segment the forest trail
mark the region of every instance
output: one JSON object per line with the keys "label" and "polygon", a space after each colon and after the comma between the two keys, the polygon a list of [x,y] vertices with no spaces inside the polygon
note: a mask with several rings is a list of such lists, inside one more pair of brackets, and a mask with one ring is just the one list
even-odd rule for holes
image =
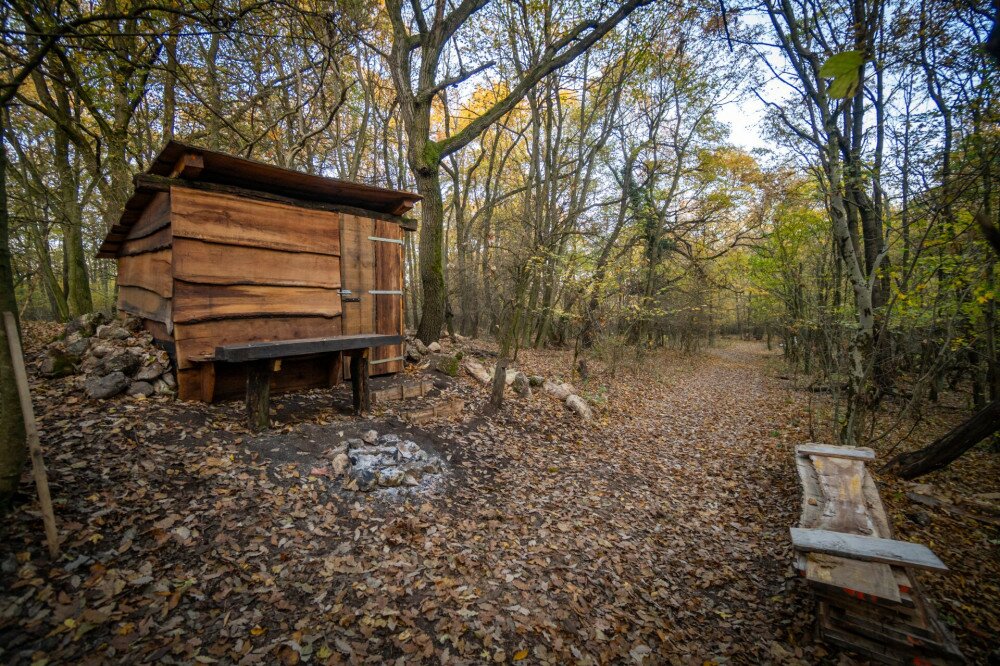
{"label": "forest trail", "polygon": [[[450,456],[449,471],[433,486],[360,495],[339,489],[339,481],[312,475],[319,460],[277,463],[246,447],[239,404],[205,405],[164,401],[122,401],[111,407],[68,403],[56,382],[38,385],[54,487],[68,555],[55,567],[46,564],[33,516],[21,511],[0,553],[7,590],[0,599],[4,661],[161,658],[296,662],[308,656],[319,663],[404,657],[411,661],[556,663],[785,660],[819,658],[824,649],[811,644],[812,604],[791,571],[787,528],[797,519],[799,496],[792,463],[793,445],[805,440],[802,401],[769,377],[767,352],[757,343],[723,341],[720,347],[691,356],[659,351],[613,379],[603,371],[580,389],[598,406],[596,420],[588,425],[543,394],[510,403],[501,413],[427,431],[440,455]],[[278,399],[282,436],[297,433],[303,420],[343,428],[350,420],[329,410],[329,391]],[[569,352],[523,352],[522,367],[551,376],[569,363]],[[466,377],[460,384],[476,413],[485,404],[485,392]]]}

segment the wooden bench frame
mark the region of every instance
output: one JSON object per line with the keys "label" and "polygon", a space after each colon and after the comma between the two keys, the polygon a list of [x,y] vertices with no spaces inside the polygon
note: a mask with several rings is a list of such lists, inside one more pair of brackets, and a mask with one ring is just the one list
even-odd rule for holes
{"label": "wooden bench frame", "polygon": [[333,374],[339,375],[342,364],[342,355],[346,354],[350,359],[353,411],[356,416],[370,410],[371,400],[368,380],[371,349],[380,346],[401,344],[404,339],[401,335],[368,334],[292,340],[256,342],[217,346],[212,361],[230,363],[247,363],[246,398],[247,420],[248,427],[255,432],[269,427],[270,377],[276,361],[285,358],[326,353],[336,353]]}

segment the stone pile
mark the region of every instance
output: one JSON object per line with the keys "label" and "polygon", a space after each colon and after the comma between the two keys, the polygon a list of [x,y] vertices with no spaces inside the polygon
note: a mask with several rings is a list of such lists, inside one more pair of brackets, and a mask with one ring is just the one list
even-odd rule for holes
{"label": "stone pile", "polygon": [[427,357],[432,355],[441,353],[442,349],[441,343],[433,342],[426,346],[422,341],[415,337],[407,336],[405,347],[405,358],[407,362],[416,364],[421,362]]}
{"label": "stone pile", "polygon": [[173,395],[177,384],[167,353],[153,344],[152,336],[142,329],[141,320],[131,317],[110,321],[101,313],[91,313],[72,320],[66,324],[63,337],[50,344],[39,367],[39,374],[49,378],[73,376],[91,399],[107,399],[123,393],[133,396]]}
{"label": "stone pile", "polygon": [[419,485],[426,476],[441,474],[442,464],[440,459],[427,453],[415,442],[390,433],[379,436],[375,430],[368,430],[360,438],[350,439],[333,451],[331,465],[333,474],[346,476],[344,488],[350,490],[368,492],[382,488]]}

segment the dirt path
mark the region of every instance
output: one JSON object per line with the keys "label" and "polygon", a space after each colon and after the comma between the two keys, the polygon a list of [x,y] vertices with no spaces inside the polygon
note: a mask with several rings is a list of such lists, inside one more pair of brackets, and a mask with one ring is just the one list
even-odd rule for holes
{"label": "dirt path", "polygon": [[[802,400],[768,377],[766,352],[757,344],[731,343],[695,358],[663,353],[647,358],[637,375],[621,372],[615,380],[599,372],[583,390],[598,404],[598,418],[587,426],[545,394],[515,403],[491,419],[477,417],[422,433],[449,462],[449,472],[432,487],[365,495],[339,490],[339,482],[307,475],[311,460],[270,465],[261,453],[243,454],[239,405],[195,406],[169,402],[67,403],[57,386],[38,386],[38,396],[53,403],[43,411],[55,490],[67,539],[65,558],[56,565],[46,562],[33,516],[20,511],[0,547],[4,588],[0,601],[0,659],[6,662],[209,660],[253,662],[380,662],[393,657],[415,662],[640,663],[817,659],[825,653],[810,643],[811,603],[792,573],[786,529],[798,515],[798,490],[790,462],[793,445],[805,440]],[[330,410],[327,391],[284,400],[281,420],[294,432],[297,418],[336,428],[350,420]],[[552,376],[569,361],[565,354],[528,353],[521,359],[527,370]],[[473,413],[482,407],[486,391],[464,379],[461,385]]]}

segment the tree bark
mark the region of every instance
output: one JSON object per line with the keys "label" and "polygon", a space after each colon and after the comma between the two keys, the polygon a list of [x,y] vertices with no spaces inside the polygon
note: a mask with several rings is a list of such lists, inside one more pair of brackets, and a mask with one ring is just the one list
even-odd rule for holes
{"label": "tree bark", "polygon": [[990,435],[1000,431],[1000,400],[995,400],[970,418],[925,448],[901,454],[891,460],[884,469],[894,471],[899,477],[909,480],[943,468]]}
{"label": "tree bark", "polygon": [[443,202],[440,187],[438,167],[435,163],[432,169],[422,170],[415,169],[416,180],[418,193],[424,197],[421,203],[421,222],[419,236],[419,260],[420,276],[423,289],[423,310],[416,336],[426,344],[437,341],[445,322],[445,285],[443,268]]}
{"label": "tree bark", "polygon": [[[0,325],[0,514],[5,513],[17,488],[26,456],[26,443],[24,425],[21,415],[13,363],[10,356],[8,339],[4,330]],[[9,221],[6,185],[7,154],[4,139],[4,115],[0,109],[0,312],[9,311],[16,317],[18,312],[14,289],[13,274],[9,242]]]}

